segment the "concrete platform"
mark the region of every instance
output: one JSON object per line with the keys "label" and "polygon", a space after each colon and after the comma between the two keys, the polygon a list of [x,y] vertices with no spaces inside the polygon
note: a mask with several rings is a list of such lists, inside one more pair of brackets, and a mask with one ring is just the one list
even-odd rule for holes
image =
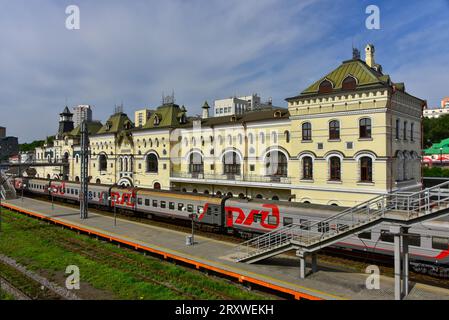
{"label": "concrete platform", "polygon": [[[366,289],[365,282],[368,275],[364,274],[344,272],[318,266],[318,272],[310,275],[305,279],[299,279],[299,259],[288,256],[281,256],[268,259],[260,263],[250,265],[242,263],[235,263],[232,258],[235,245],[195,235],[195,246],[185,246],[187,233],[180,232],[121,219],[117,219],[117,224],[114,228],[114,218],[90,212],[88,220],[80,220],[78,210],[55,204],[53,211],[50,203],[28,198],[2,201],[2,206],[46,219],[76,229],[91,233],[110,240],[125,243],[140,249],[147,250],[165,257],[193,264],[199,269],[208,269],[237,278],[242,282],[255,283],[291,294],[296,298],[317,299],[333,299],[384,300],[394,299],[394,282],[393,278],[381,276],[379,291]],[[407,299],[434,300],[449,300],[449,290],[434,287],[421,284],[412,283],[410,294]]]}

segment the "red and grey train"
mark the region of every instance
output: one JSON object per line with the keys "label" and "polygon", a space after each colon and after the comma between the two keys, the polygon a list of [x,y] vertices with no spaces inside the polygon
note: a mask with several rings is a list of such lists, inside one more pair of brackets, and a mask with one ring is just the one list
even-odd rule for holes
{"label": "red and grey train", "polygon": [[[199,194],[139,188],[126,188],[108,185],[89,184],[88,193],[89,205],[110,210],[115,207],[120,210],[132,214],[150,217],[159,217],[183,220],[190,220],[192,214],[196,214],[198,224],[209,226],[221,231],[236,233],[246,237],[268,232],[292,223],[311,224],[321,221],[346,209],[341,207],[304,203],[296,203],[284,201],[272,201],[257,199],[246,199],[223,197]],[[416,271],[443,277],[449,277],[449,218],[442,218],[437,220],[416,225],[410,229],[410,258],[412,268]],[[389,228],[388,224],[382,224],[371,229],[349,237],[332,246],[333,248],[385,255],[393,255],[393,238],[388,232]],[[32,194],[51,195],[57,200],[79,202],[80,183],[74,182],[33,178],[16,178],[14,182],[17,190]],[[332,225],[318,226],[324,229],[337,227]]]}

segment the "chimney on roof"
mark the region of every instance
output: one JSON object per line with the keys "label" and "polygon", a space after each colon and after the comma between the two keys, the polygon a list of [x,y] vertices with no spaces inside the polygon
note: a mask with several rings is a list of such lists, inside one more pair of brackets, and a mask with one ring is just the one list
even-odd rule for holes
{"label": "chimney on roof", "polygon": [[374,45],[370,44],[368,44],[365,49],[366,58],[365,59],[366,64],[371,68],[374,68],[375,66],[375,58],[374,60],[375,49]]}

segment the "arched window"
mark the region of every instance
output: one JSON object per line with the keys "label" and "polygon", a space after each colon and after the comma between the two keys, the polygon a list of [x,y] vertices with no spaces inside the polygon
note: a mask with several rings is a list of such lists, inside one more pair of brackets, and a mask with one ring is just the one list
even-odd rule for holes
{"label": "arched window", "polygon": [[359,121],[359,137],[362,138],[371,138],[371,119],[367,118],[364,118]]}
{"label": "arched window", "polygon": [[190,172],[193,176],[197,176],[199,174],[203,174],[204,170],[203,158],[201,154],[197,152],[193,152],[190,154],[189,161],[189,174]]}
{"label": "arched window", "polygon": [[263,132],[260,132],[259,137],[259,143],[263,144],[265,141],[265,137]]}
{"label": "arched window", "polygon": [[414,123],[412,122],[410,126],[410,140],[413,141],[414,141]]}
{"label": "arched window", "polygon": [[238,197],[240,199],[244,199],[245,197],[246,196],[242,193],[240,193]]}
{"label": "arched window", "polygon": [[290,142],[290,133],[287,129],[284,133],[284,137],[287,144],[288,143]]}
{"label": "arched window", "polygon": [[148,153],[146,160],[146,170],[147,172],[156,173],[158,172],[158,161],[157,156],[153,153],[149,154]]}
{"label": "arched window", "polygon": [[99,155],[99,170],[102,171],[106,171],[107,169],[107,159],[105,155],[104,154],[100,154],[102,155]]}
{"label": "arched window", "polygon": [[242,144],[243,142],[243,138],[242,134],[239,134],[238,136],[239,144]]}
{"label": "arched window", "polygon": [[[80,182],[80,179],[77,175],[75,178],[75,182]],[[47,178],[50,179],[50,175],[47,175]]]}
{"label": "arched window", "polygon": [[155,182],[157,183],[154,183],[153,188],[156,190],[160,190],[161,188],[161,186],[159,182]]}
{"label": "arched window", "polygon": [[224,155],[223,160],[224,170],[224,174],[229,175],[240,175],[241,173],[241,168],[240,159],[236,152],[229,152]]}
{"label": "arched window", "polygon": [[256,197],[256,199],[263,199],[263,196],[261,194],[257,194]]}
{"label": "arched window", "polygon": [[275,196],[272,197],[272,200],[275,201],[279,201],[279,197],[275,195]]}
{"label": "arched window", "polygon": [[273,143],[277,143],[277,134],[276,132],[272,132],[271,135],[271,142]]}
{"label": "arched window", "polygon": [[128,158],[124,158],[124,171],[127,172],[128,172]]}
{"label": "arched window", "polygon": [[398,139],[399,141],[400,137],[400,119],[396,119],[396,126],[395,130],[396,134],[396,139]]}
{"label": "arched window", "polygon": [[362,157],[360,160],[360,180],[363,182],[372,182],[372,159],[369,157]]}
{"label": "arched window", "polygon": [[340,126],[339,121],[335,120],[334,120],[329,123],[329,139],[332,140],[336,140],[340,139]]}
{"label": "arched window", "polygon": [[230,135],[228,135],[228,144],[231,145],[232,145],[232,136]]}
{"label": "arched window", "polygon": [[333,87],[332,83],[328,80],[323,80],[325,81],[322,81],[319,87],[319,93],[325,94],[327,93],[331,93],[333,89]]}
{"label": "arched window", "polygon": [[340,181],[341,179],[341,161],[339,157],[333,156],[335,157],[331,157],[329,161],[330,163],[330,180],[333,181]]}
{"label": "arched window", "polygon": [[310,122],[307,122],[302,124],[302,140],[305,141],[311,141],[312,139],[312,127]]}
{"label": "arched window", "polygon": [[265,159],[266,173],[268,176],[287,177],[288,169],[288,163],[286,155],[284,153],[277,151],[272,151],[267,154]]}
{"label": "arched window", "polygon": [[96,184],[101,184],[101,180],[100,179],[96,179]]}
{"label": "arched window", "polygon": [[407,140],[407,121],[404,121],[403,132],[403,140]]}
{"label": "arched window", "polygon": [[345,90],[355,90],[357,85],[356,80],[355,78],[351,76],[348,76],[343,80],[342,85],[342,89]]}
{"label": "arched window", "polygon": [[249,139],[249,143],[252,144],[253,144],[253,135],[251,132],[248,137]]}
{"label": "arched window", "polygon": [[309,156],[307,156],[302,159],[302,165],[303,179],[306,180],[312,180],[313,178],[313,159]]}
{"label": "arched window", "polygon": [[218,191],[214,194],[218,197],[221,197],[222,195],[221,191]]}

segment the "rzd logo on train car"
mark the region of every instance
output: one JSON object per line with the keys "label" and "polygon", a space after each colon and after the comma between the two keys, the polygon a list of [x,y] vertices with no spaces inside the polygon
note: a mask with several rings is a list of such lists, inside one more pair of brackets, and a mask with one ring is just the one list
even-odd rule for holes
{"label": "rzd logo on train car", "polygon": [[[248,216],[246,216],[244,211],[240,208],[234,207],[226,207],[226,223],[228,227],[232,227],[233,225],[252,226],[256,223],[260,222],[260,226],[267,229],[275,229],[279,226],[280,222],[280,216],[279,209],[277,205],[268,204],[264,204],[263,207],[270,210],[260,210],[254,209],[249,212]],[[234,213],[237,213],[237,217],[234,222]],[[272,217],[272,219],[269,218]]]}

